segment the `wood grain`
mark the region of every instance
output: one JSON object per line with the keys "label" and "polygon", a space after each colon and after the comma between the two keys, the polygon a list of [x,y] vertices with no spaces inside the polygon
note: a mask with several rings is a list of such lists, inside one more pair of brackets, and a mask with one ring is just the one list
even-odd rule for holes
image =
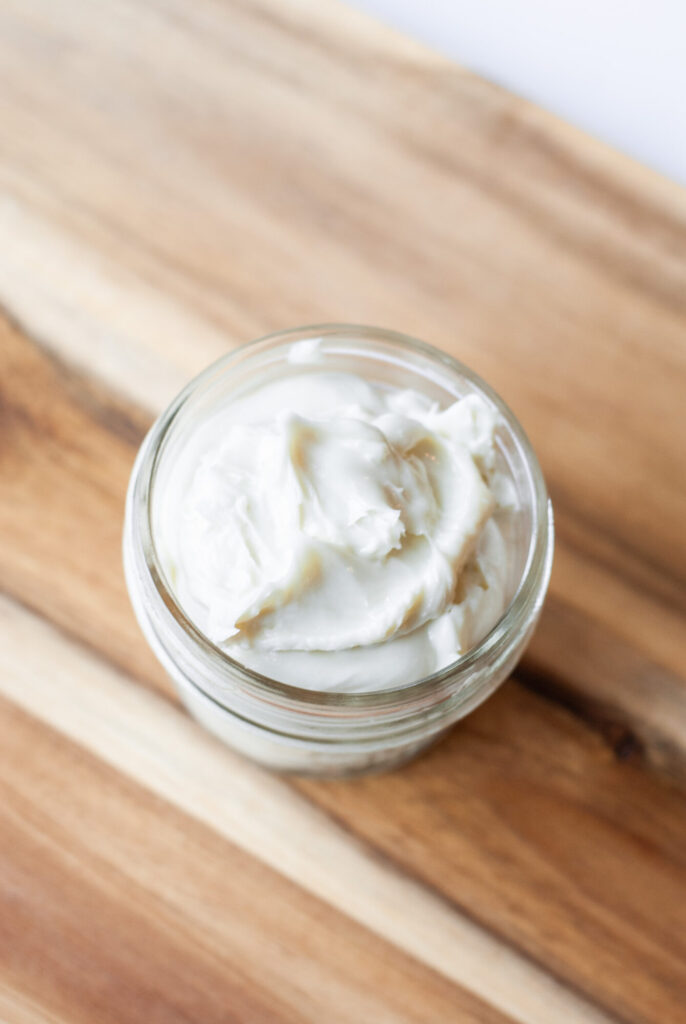
{"label": "wood grain", "polygon": [[[560,123],[334,2],[107,1],[0,0],[0,282],[0,564],[1,692],[0,741],[0,1016],[10,1021],[345,1020],[677,1023],[686,1000],[684,884],[686,880],[686,561],[683,404],[686,393],[686,194]],[[276,327],[317,320],[350,320],[399,327],[440,344],[484,374],[512,404],[540,453],[556,508],[558,543],[551,594],[539,629],[518,675],[432,753],[398,774],[350,783],[287,782],[269,777],[217,746],[185,717],[135,625],[120,572],[120,535],[125,487],[137,447],[152,416],[194,372],[236,343]]]}
{"label": "wood grain", "polygon": [[15,987],[32,992],[43,1007],[72,1021],[270,1021],[333,1021],[428,1022],[452,1019],[503,1024],[510,1020],[353,923],[350,918],[321,903],[201,825],[161,801],[10,706],[3,705],[1,723],[5,768],[0,788],[2,800],[0,852],[2,859],[0,952],[3,974]]}

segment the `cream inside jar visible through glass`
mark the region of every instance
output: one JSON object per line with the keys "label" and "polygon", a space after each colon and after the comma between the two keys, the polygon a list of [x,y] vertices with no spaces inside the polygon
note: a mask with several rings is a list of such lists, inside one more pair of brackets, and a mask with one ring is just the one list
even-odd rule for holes
{"label": "cream inside jar visible through glass", "polygon": [[319,366],[316,343],[293,344],[289,361],[293,372],[229,401],[195,426],[177,452],[156,507],[154,530],[159,556],[177,600],[200,630],[236,661],[272,679],[315,690],[366,692],[409,684],[451,664],[483,638],[503,614],[515,589],[511,554],[516,518],[515,488],[497,444],[498,412],[484,397],[470,393],[443,407],[420,391]]}

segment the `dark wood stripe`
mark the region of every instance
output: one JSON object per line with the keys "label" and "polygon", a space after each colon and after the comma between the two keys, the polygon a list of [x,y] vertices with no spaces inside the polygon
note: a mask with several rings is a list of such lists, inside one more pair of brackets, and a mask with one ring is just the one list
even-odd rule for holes
{"label": "dark wood stripe", "polygon": [[551,596],[547,600],[538,629],[522,662],[516,671],[516,679],[522,685],[570,711],[600,733],[618,756],[625,755],[643,759],[683,784],[686,771],[684,752],[684,731],[686,720],[686,690],[683,679],[628,645],[588,615]]}

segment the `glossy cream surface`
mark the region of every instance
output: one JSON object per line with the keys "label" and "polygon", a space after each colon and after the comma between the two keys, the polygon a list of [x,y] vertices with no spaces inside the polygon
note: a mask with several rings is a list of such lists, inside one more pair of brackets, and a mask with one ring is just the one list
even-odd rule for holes
{"label": "glossy cream surface", "polygon": [[277,680],[316,690],[365,691],[408,684],[448,665],[480,640],[500,618],[511,595],[508,533],[514,490],[497,455],[497,412],[484,398],[472,393],[442,408],[423,393],[305,364],[296,351],[287,374],[217,409],[185,437],[163,482],[154,523],[157,548],[170,583],[185,612],[206,635],[239,662]]}

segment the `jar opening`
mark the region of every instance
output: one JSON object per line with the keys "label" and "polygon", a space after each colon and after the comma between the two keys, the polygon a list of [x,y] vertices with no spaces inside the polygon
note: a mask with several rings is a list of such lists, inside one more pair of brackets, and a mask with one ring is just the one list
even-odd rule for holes
{"label": "jar opening", "polygon": [[[397,332],[355,325],[323,324],[277,332],[235,349],[195,378],[153,425],[136,462],[131,499],[139,507],[142,553],[151,586],[174,628],[185,634],[200,656],[233,680],[237,678],[274,701],[297,702],[348,710],[353,717],[368,708],[417,701],[436,693],[447,680],[454,685],[457,677],[467,681],[472,670],[507,647],[509,638],[537,613],[545,594],[551,566],[553,537],[552,514],[538,461],[517,419],[498,395],[473,372],[445,353]],[[475,391],[495,407],[503,426],[500,451],[526,500],[528,520],[526,550],[518,580],[505,611],[488,633],[466,653],[438,672],[396,687],[356,692],[314,690],[275,680],[243,665],[205,635],[190,618],[176,597],[173,580],[167,578],[155,528],[155,503],[161,474],[189,422],[204,415],[226,396],[244,393],[270,376],[303,368],[290,366],[285,357],[295,342],[318,341],[328,368],[359,367],[364,362],[366,375],[372,378],[383,369],[385,380],[397,380],[407,386],[408,375],[420,376],[430,394],[460,396]]]}

